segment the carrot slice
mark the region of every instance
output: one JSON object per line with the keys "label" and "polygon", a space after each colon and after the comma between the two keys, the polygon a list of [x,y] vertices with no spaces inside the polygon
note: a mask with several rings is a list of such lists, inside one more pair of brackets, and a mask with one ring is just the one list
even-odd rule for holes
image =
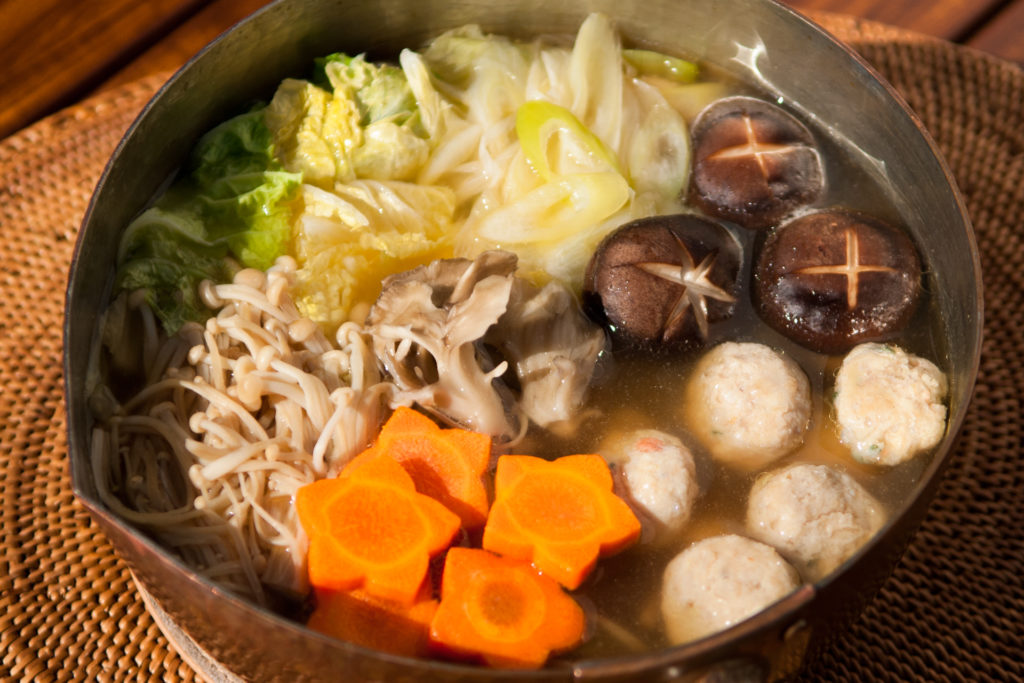
{"label": "carrot slice", "polygon": [[585,623],[582,609],[555,581],[538,573],[528,564],[496,556],[484,550],[455,547],[448,551],[443,572],[441,600],[431,625],[430,638],[433,645],[441,652],[463,658],[479,659],[491,667],[516,668],[540,668],[551,653],[575,647],[582,639]]}
{"label": "carrot slice", "polygon": [[338,478],[320,480],[299,488],[296,497],[296,510],[310,540],[307,560],[310,583],[317,589],[349,590],[362,587],[372,596],[409,605],[413,603],[426,575],[430,557],[439,553],[449,545],[460,527],[459,518],[436,501],[416,492],[413,481],[400,464],[389,457],[373,453],[363,453],[351,461]]}
{"label": "carrot slice", "polygon": [[412,606],[379,599],[360,589],[349,591],[319,590],[316,594],[316,606],[307,623],[309,628],[333,637],[380,651],[405,656],[426,656],[430,649],[429,638],[430,624],[439,603],[430,597],[431,590],[428,582],[424,582],[416,601]]}
{"label": "carrot slice", "polygon": [[625,502],[612,493],[612,477],[606,462],[598,455],[570,455],[551,461],[524,455],[508,455],[499,457],[495,479],[495,498],[483,535],[483,548],[509,557],[532,562],[536,568],[570,589],[577,588],[593,568],[598,557],[616,553],[636,541],[640,534],[641,524]]}
{"label": "carrot slice", "polygon": [[460,429],[441,429],[429,418],[410,408],[400,406],[387,421],[371,450],[387,454],[402,464],[415,483],[417,491],[433,498],[458,515],[468,530],[478,529],[484,525],[488,510],[488,498],[483,479],[490,458],[491,438],[487,435]]}

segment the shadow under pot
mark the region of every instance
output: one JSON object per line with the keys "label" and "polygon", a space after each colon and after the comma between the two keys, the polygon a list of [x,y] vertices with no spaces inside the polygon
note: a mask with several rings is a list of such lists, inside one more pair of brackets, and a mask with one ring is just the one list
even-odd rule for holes
{"label": "shadow under pot", "polygon": [[831,210],[804,215],[776,229],[766,239],[755,266],[753,292],[754,304],[761,318],[770,326],[806,348],[828,354],[843,353],[861,342],[885,340],[898,332],[910,321],[920,295],[921,266],[917,250],[905,232],[876,218],[859,213]]}
{"label": "shadow under pot", "polygon": [[711,216],[730,221],[749,229],[760,229],[772,226],[795,210],[816,200],[825,187],[821,158],[810,130],[796,118],[778,106],[753,97],[735,96],[713,102],[699,114],[692,128],[694,163],[689,193],[689,201]]}

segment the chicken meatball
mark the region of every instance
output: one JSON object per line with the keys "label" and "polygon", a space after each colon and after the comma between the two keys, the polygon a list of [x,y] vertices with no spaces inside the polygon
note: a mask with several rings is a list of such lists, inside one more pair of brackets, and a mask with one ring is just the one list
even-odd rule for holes
{"label": "chicken meatball", "polygon": [[825,576],[853,554],[880,528],[886,517],[883,506],[849,475],[825,465],[797,464],[761,475],[756,481],[749,496],[747,511],[747,530],[753,537],[774,547],[800,570],[805,578],[813,581]]}
{"label": "chicken meatball", "polygon": [[610,439],[602,446],[601,452],[607,461],[615,467],[629,502],[641,515],[652,520],[657,528],[656,536],[660,539],[669,538],[684,527],[688,521],[699,492],[695,462],[690,450],[677,437],[657,430],[644,429],[629,432]]}
{"label": "chicken meatball", "polygon": [[936,445],[944,435],[947,415],[944,401],[947,390],[946,377],[931,361],[907,353],[894,345],[866,343],[853,348],[844,359],[836,378],[835,411],[840,441],[849,448],[853,457],[863,463],[881,465],[896,465]]}
{"label": "chicken meatball", "polygon": [[700,359],[688,384],[685,405],[690,427],[715,458],[728,464],[750,470],[759,468],[792,451],[801,444],[810,419],[811,405],[808,378],[794,361],[761,344],[726,342],[715,347]]}
{"label": "chicken meatball", "polygon": [[662,594],[662,613],[668,637],[673,644],[685,643],[711,634],[746,619],[792,592],[801,583],[797,571],[771,547],[751,539],[736,535],[724,535],[705,539],[693,544],[670,561],[665,570]]}

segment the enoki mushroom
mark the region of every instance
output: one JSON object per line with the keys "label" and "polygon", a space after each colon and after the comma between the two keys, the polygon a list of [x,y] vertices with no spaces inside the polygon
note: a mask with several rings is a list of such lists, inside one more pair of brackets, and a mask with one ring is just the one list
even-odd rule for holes
{"label": "enoki mushroom", "polygon": [[147,331],[143,353],[148,386],[115,410],[113,416],[93,431],[95,483],[103,500],[116,514],[148,530],[198,572],[239,593],[265,602],[265,585],[296,592],[305,590],[306,541],[292,501],[298,487],[335,473],[373,440],[394,385],[382,381],[374,355],[359,325],[347,322],[338,329],[334,346],[311,321],[300,316],[289,294],[297,265],[285,256],[266,272],[242,269],[230,284],[203,283],[199,291],[205,303],[218,313],[203,326],[188,324],[172,338],[153,342],[152,316],[140,297],[131,297]]}

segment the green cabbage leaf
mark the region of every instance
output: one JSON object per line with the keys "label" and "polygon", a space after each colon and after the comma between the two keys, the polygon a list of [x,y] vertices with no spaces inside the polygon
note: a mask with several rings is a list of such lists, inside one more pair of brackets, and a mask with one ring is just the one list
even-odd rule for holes
{"label": "green cabbage leaf", "polygon": [[202,322],[211,314],[197,297],[198,284],[206,278],[218,283],[228,280],[238,265],[266,270],[278,256],[289,252],[294,197],[302,175],[284,171],[274,155],[273,140],[264,120],[263,107],[225,121],[202,137],[192,151],[186,175],[178,179],[154,206],[144,212],[127,227],[119,246],[116,286],[119,291],[145,290],[147,300],[168,333],[176,332],[187,320]]}

